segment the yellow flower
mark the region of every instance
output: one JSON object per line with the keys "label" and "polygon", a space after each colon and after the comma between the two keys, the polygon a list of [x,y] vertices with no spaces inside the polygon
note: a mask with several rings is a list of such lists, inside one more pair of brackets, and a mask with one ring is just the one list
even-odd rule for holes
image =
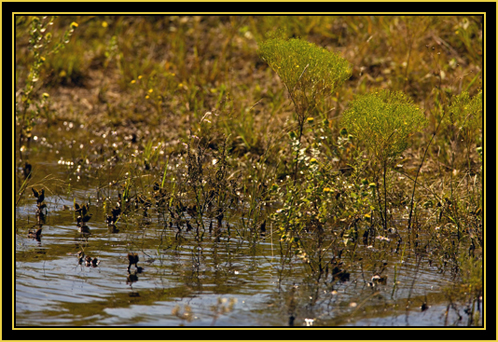
{"label": "yellow flower", "polygon": [[105,21],[102,22],[102,27],[107,28],[108,27],[108,23]]}
{"label": "yellow flower", "polygon": [[72,22],[70,25],[70,27],[74,29],[74,28],[78,27],[78,24],[76,22]]}
{"label": "yellow flower", "polygon": [[151,93],[153,92],[153,89],[149,89],[148,92]]}
{"label": "yellow flower", "polygon": [[326,186],[323,190],[323,192],[331,192],[331,188],[327,187]]}
{"label": "yellow flower", "polygon": [[133,80],[129,83],[134,84],[136,83],[136,80]]}

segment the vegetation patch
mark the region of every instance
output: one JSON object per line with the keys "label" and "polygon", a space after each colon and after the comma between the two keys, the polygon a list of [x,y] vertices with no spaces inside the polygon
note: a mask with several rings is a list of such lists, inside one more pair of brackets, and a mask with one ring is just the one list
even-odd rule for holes
{"label": "vegetation patch", "polygon": [[[109,262],[124,270],[132,299],[139,301],[140,291],[131,286],[146,274],[158,281],[164,275],[152,275],[151,268],[171,264],[182,294],[203,293],[209,283],[222,297],[243,284],[236,277],[252,258],[261,258],[258,266],[278,279],[271,300],[280,320],[273,325],[343,325],[367,312],[374,318],[380,307],[396,315],[400,307],[412,307],[415,300],[421,313],[434,304],[447,305],[445,324],[463,324],[451,320],[451,312],[468,318],[465,325],[482,325],[484,220],[483,167],[482,17],[340,16],[108,16],[51,17],[17,16],[15,80],[16,241],[24,247],[34,240],[39,248],[45,243],[47,255],[18,249],[16,264],[45,258],[52,260],[73,255],[78,265],[104,273]],[[205,313],[213,324],[221,324],[227,315],[236,313],[241,300],[220,298]],[[448,281],[436,294],[416,293],[419,270]],[[176,304],[169,318],[177,324],[195,324],[197,318],[194,306]],[[64,247],[48,230],[74,228],[75,248]],[[347,287],[356,287],[357,296],[342,303],[337,295]],[[100,243],[104,233],[111,237],[114,244]]]}

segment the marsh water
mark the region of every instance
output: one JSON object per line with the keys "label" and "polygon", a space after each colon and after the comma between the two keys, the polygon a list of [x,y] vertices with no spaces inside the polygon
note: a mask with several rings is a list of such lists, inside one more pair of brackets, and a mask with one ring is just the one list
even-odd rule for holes
{"label": "marsh water", "polygon": [[[307,272],[307,266],[298,257],[282,262],[278,238],[272,235],[272,226],[268,223],[266,236],[246,240],[236,210],[222,225],[220,237],[206,230],[200,239],[193,231],[180,233],[161,220],[161,212],[152,208],[138,219],[121,219],[113,230],[106,225],[102,199],[106,196],[117,198],[104,181],[78,170],[78,163],[67,163],[70,149],[38,143],[29,161],[37,168],[32,177],[52,185],[45,192],[46,214],[40,239],[29,237],[27,232],[37,227],[36,199],[27,193],[25,202],[15,208],[15,326],[218,326],[430,326],[467,325],[470,317],[465,313],[464,306],[451,300],[444,289],[453,284],[452,274],[442,272],[430,263],[430,258],[400,251],[385,261],[387,281],[372,283],[372,274],[359,267],[348,268],[349,278],[338,282],[330,277],[317,283]],[[75,203],[90,203],[89,234],[79,233],[73,208]],[[359,243],[356,250],[360,253],[391,246],[379,243],[373,246]],[[100,261],[97,265],[87,265],[79,260],[79,251]],[[133,264],[128,272],[128,256],[129,252],[138,253],[140,271]],[[404,220],[401,214],[397,228],[403,233]],[[108,179],[113,179],[114,174],[108,173]]]}

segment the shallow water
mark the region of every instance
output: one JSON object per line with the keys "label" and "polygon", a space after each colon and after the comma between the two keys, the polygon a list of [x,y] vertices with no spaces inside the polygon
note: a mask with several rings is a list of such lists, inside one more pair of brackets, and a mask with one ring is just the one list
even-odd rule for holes
{"label": "shallow water", "polygon": [[[54,224],[52,219],[43,228],[43,234],[40,242],[25,236],[23,227],[27,219],[19,214],[16,241],[16,326],[142,325],[147,326],[287,326],[291,315],[295,316],[294,325],[310,324],[330,326],[345,325],[445,325],[444,308],[444,296],[438,294],[438,290],[449,282],[426,263],[421,265],[412,260],[406,260],[397,277],[399,283],[394,287],[391,281],[371,289],[364,280],[360,270],[350,270],[350,281],[333,285],[329,279],[325,285],[318,286],[301,282],[303,265],[299,259],[288,266],[294,270],[292,275],[279,278],[280,258],[276,253],[275,241],[269,240],[254,246],[251,242],[225,236],[219,242],[207,235],[203,242],[196,242],[193,234],[185,233],[183,244],[177,245],[174,230],[152,224],[140,229],[119,226],[120,233],[110,233],[105,225],[97,220],[91,225],[91,234],[88,238],[80,237],[75,226]],[[140,258],[139,265],[145,269],[137,275],[138,281],[127,284],[127,253],[131,250],[137,252]],[[102,261],[96,268],[78,264],[78,251],[82,250]],[[432,307],[422,313],[420,307],[426,299]],[[410,296],[412,305],[406,309],[406,299]],[[394,275],[387,272],[388,279]]]}
{"label": "shallow water", "polygon": [[[408,253],[403,257],[398,253],[389,258],[385,273],[388,277],[386,284],[369,285],[372,274],[357,265],[348,269],[350,280],[343,282],[333,282],[330,275],[318,285],[308,276],[306,267],[298,257],[283,266],[277,238],[269,235],[256,241],[246,239],[234,213],[230,219],[230,236],[225,228],[219,241],[206,231],[200,241],[193,230],[176,236],[176,229],[164,224],[159,213],[150,208],[147,218],[124,218],[117,223],[118,232],[111,232],[106,225],[98,189],[102,188],[95,177],[76,176],[74,170],[47,157],[52,150],[46,149],[39,157],[45,172],[55,179],[71,179],[68,191],[48,191],[46,195],[47,215],[40,241],[27,237],[27,232],[36,225],[36,202],[32,196],[16,208],[15,265],[15,323],[17,327],[38,326],[288,326],[291,322],[296,326],[428,326],[465,325],[469,317],[463,311],[463,306],[448,309],[448,300],[442,289],[452,283],[450,274],[442,274],[425,259]],[[88,223],[91,233],[88,237],[79,233],[72,207],[74,203],[91,203],[90,211],[93,215]],[[138,273],[132,265],[130,278],[127,256],[129,252],[138,253],[143,272]],[[78,262],[79,250],[102,261],[96,268]],[[367,260],[373,249],[359,243],[357,253],[364,253]],[[428,310],[420,309],[425,302]],[[111,197],[114,191],[106,190]],[[382,248],[380,243],[373,248]]]}

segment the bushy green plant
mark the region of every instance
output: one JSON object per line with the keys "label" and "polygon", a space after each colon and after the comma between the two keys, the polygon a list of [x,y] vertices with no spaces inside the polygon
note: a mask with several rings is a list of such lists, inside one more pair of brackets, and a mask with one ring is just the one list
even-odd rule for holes
{"label": "bushy green plant", "polygon": [[328,136],[332,137],[333,133],[330,129],[328,119],[316,123],[308,122],[310,134],[310,144],[308,148],[299,150],[298,157],[302,167],[299,169],[301,177],[298,182],[283,181],[274,183],[270,188],[270,194],[273,203],[277,204],[279,208],[270,214],[270,219],[280,239],[282,266],[296,256],[300,258],[309,274],[317,281],[327,274],[327,267],[330,253],[340,247],[346,251],[354,253],[358,240],[358,231],[361,227],[357,222],[363,218],[369,219],[371,210],[371,203],[374,198],[368,181],[364,179],[360,181],[359,168],[347,176],[341,174],[337,167],[339,161],[345,159],[350,141],[341,135],[335,143],[327,140]]}
{"label": "bushy green plant", "polygon": [[[319,279],[325,269],[325,255],[331,245],[324,240],[325,235],[324,230],[326,223],[332,216],[332,212],[327,209],[331,207],[332,190],[329,184],[329,174],[325,172],[324,166],[319,164],[319,150],[312,148],[313,157],[301,156],[304,165],[302,182],[284,182],[281,187],[276,184],[272,185],[270,192],[274,201],[279,203],[283,206],[270,215],[271,219],[279,231],[282,263],[286,260],[291,260],[293,255],[297,255],[308,266],[311,273]],[[306,236],[310,233],[314,236]]]}
{"label": "bushy green plant", "polygon": [[302,106],[306,109],[316,103],[318,96],[330,94],[351,75],[351,67],[348,61],[336,54],[307,41],[299,39],[289,39],[273,38],[267,40],[260,44],[260,55],[279,76],[287,88],[292,97],[296,92],[301,92],[298,104]]}
{"label": "bushy green plant", "polygon": [[343,122],[349,132],[364,145],[370,155],[382,164],[392,164],[395,158],[401,154],[408,146],[408,138],[414,133],[421,130],[426,124],[426,120],[423,114],[417,105],[402,92],[392,92],[388,90],[380,90],[380,91],[359,96],[352,101],[343,116]]}
{"label": "bushy green plant", "polygon": [[378,170],[382,172],[384,189],[384,207],[381,213],[384,226],[387,230],[387,170],[394,165],[396,158],[408,147],[408,138],[416,132],[421,130],[427,123],[426,118],[417,106],[402,92],[392,92],[388,90],[378,90],[380,91],[358,96],[352,101],[343,115],[343,122],[347,129],[366,149],[372,160],[375,182],[379,184],[379,177]]}
{"label": "bushy green plant", "polygon": [[314,116],[317,104],[329,95],[351,75],[351,67],[348,61],[336,54],[305,40],[295,39],[270,38],[259,44],[259,52],[261,57],[278,75],[286,87],[294,107],[298,126],[297,134],[291,134],[291,138],[295,157],[294,181],[297,177],[298,165],[298,156],[296,152],[301,148],[301,140],[306,119]]}

